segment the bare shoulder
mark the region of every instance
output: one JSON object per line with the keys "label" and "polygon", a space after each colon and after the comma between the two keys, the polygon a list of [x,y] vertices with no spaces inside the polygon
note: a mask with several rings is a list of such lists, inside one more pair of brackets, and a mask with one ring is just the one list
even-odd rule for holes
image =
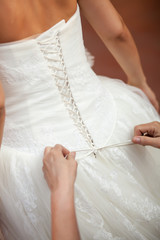
{"label": "bare shoulder", "polygon": [[46,30],[55,24],[59,21],[63,19],[68,20],[72,16],[76,9],[77,1],[75,0],[41,0],[37,1],[29,0],[16,0],[12,1],[8,0],[0,0],[0,43],[2,43],[19,40],[30,36],[36,34],[40,33]]}

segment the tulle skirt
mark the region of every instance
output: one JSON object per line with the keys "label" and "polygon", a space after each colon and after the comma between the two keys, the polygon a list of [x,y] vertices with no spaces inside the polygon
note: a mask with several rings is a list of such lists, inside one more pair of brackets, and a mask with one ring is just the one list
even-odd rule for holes
{"label": "tulle skirt", "polygon": [[[92,153],[84,158],[77,158],[78,164],[78,171],[75,186],[75,204],[78,223],[82,240],[160,240],[160,154],[159,150],[151,147],[146,147],[134,145],[121,146],[104,148],[97,151],[96,156]],[[0,157],[0,216],[2,228],[6,240],[47,240],[51,239],[50,206],[50,192],[43,176],[42,167],[43,152],[35,154],[17,151],[16,149],[3,145],[1,150]],[[136,88],[126,85],[122,82],[104,77],[99,77],[103,85],[112,93],[117,111],[117,115],[116,124],[112,136],[107,144],[110,145],[118,143],[122,143],[132,138],[134,126],[141,123],[160,120],[158,115],[145,96],[141,91]]]}

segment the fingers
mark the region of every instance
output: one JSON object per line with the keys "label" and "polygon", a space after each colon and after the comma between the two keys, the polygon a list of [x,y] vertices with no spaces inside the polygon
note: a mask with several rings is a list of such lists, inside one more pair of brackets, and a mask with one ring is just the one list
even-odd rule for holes
{"label": "fingers", "polygon": [[148,124],[143,124],[135,126],[134,131],[134,136],[141,136],[145,133],[147,132],[148,134],[149,135],[153,137],[157,137],[158,135],[159,132],[160,134],[160,123],[155,121],[156,122],[146,123]]}
{"label": "fingers", "polygon": [[64,156],[63,157],[69,154],[69,150],[66,149],[66,148],[59,144],[56,144],[54,148],[53,149],[54,152],[60,154],[62,155],[60,156]]}
{"label": "fingers", "polygon": [[147,145],[152,146],[158,148],[160,148],[160,137],[156,138],[149,137],[143,136],[135,136],[135,138],[134,136],[132,140],[135,144],[139,144],[145,146]]}
{"label": "fingers", "polygon": [[44,155],[46,155],[50,152],[52,147],[46,147],[44,151]]}
{"label": "fingers", "polygon": [[149,130],[151,130],[153,127],[153,125],[149,123],[150,124],[144,124],[135,126],[134,131],[134,136],[141,136],[146,132]]}
{"label": "fingers", "polygon": [[[53,147],[46,147],[44,151],[43,167],[42,167],[44,175],[44,176],[51,191],[53,191],[58,188],[60,188],[64,189],[64,186],[71,186],[73,187],[74,182],[76,178],[77,168],[77,162],[75,161],[75,157],[76,153],[75,152],[71,152],[71,153],[65,148],[61,145],[58,145],[58,144]],[[64,156],[68,155],[67,160]]]}
{"label": "fingers", "polygon": [[44,151],[44,158],[49,154],[53,155],[54,156],[58,156],[56,157],[60,156],[58,157],[63,157],[69,154],[69,150],[66,149],[66,148],[59,144],[57,144],[53,147],[46,147]]}
{"label": "fingers", "polygon": [[77,169],[78,165],[77,161],[75,160],[76,152],[72,152],[70,153],[69,154],[67,159],[67,163],[69,167],[71,172],[74,176],[74,181],[75,181],[77,173]]}
{"label": "fingers", "polygon": [[[135,144],[139,144],[145,146],[145,145],[149,145],[158,148],[160,148],[160,122],[155,121],[150,123],[139,125],[137,125],[134,129],[134,136],[132,140]],[[147,136],[143,136],[146,132]]]}
{"label": "fingers", "polygon": [[68,155],[67,160],[75,160],[76,152],[70,152]]}

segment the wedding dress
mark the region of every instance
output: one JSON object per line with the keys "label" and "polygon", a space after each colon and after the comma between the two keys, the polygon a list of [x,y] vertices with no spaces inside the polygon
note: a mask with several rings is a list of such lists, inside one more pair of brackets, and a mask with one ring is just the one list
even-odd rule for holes
{"label": "wedding dress", "polygon": [[1,224],[6,240],[51,240],[50,221],[50,193],[42,172],[42,161],[45,146],[53,146],[58,143],[63,145],[70,150],[77,151],[78,173],[75,185],[75,204],[78,223],[82,240],[160,240],[160,155],[159,150],[149,147],[145,147],[129,144],[133,134],[133,129],[136,124],[144,123],[160,119],[155,110],[141,90],[127,85],[119,80],[98,76],[93,72],[87,60],[83,43],[79,7],[75,13],[67,22],[62,20],[44,33],[23,40],[0,45],[0,77],[5,92],[6,102],[6,117],[3,142],[0,154],[0,216]]}

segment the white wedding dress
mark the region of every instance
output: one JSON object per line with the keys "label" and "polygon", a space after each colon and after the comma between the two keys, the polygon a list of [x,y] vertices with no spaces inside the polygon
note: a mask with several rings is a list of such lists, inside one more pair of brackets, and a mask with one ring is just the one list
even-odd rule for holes
{"label": "white wedding dress", "polygon": [[79,7],[68,22],[62,21],[40,35],[23,40],[0,45],[0,77],[5,91],[6,101],[6,118],[2,148],[0,154],[0,217],[1,225],[6,240],[51,240],[50,221],[50,193],[42,172],[42,159],[45,146],[52,146],[58,143],[63,145],[70,150],[77,151],[78,173],[75,185],[75,198],[76,212],[82,240],[160,240],[160,151],[150,147],[144,147],[130,144],[135,125],[160,119],[155,110],[141,90],[124,84],[122,81],[95,75],[86,58],[82,35]]}

